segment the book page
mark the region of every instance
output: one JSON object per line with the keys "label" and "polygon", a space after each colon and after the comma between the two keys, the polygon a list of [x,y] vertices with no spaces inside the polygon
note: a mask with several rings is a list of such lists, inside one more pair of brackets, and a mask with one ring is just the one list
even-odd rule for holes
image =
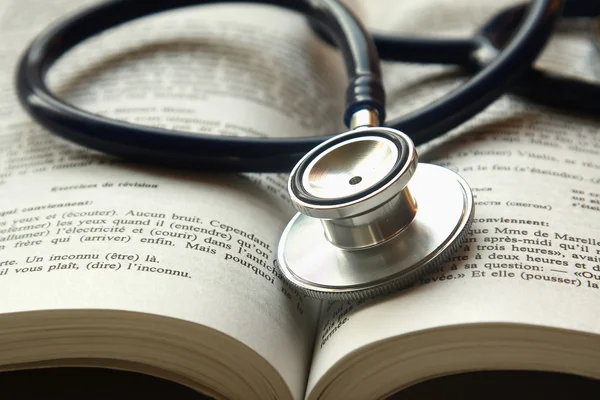
{"label": "book page", "polygon": [[[318,303],[305,298],[283,282],[273,260],[279,236],[293,212],[287,197],[285,174],[227,174],[175,170],[132,163],[79,147],[47,133],[21,110],[14,93],[13,80],[17,59],[33,37],[50,22],[91,2],[17,0],[3,3],[0,12],[0,34],[3,43],[0,59],[0,238],[0,314],[35,310],[90,309],[124,310],[176,318],[210,327],[247,345],[275,368],[294,399],[303,397],[313,345]],[[90,40],[65,55],[49,73],[50,86],[60,95],[83,109],[131,122],[197,132],[239,136],[292,136],[330,134],[341,130],[344,70],[339,57],[312,35],[302,16],[271,7],[225,5],[179,10],[137,21]]]}
{"label": "book page", "polygon": [[[435,271],[409,288],[391,296],[366,301],[325,303],[308,388],[309,398],[317,398],[325,388],[329,392],[343,370],[351,367],[342,360],[370,346],[394,337],[413,334],[443,327],[490,324],[521,324],[533,327],[572,330],[586,334],[600,334],[600,318],[595,311],[600,295],[600,165],[599,122],[595,119],[537,106],[507,94],[478,116],[442,139],[419,148],[419,161],[442,165],[460,174],[471,185],[475,199],[475,217],[469,235],[461,250]],[[468,25],[476,26],[503,6],[496,1],[471,3],[450,1],[402,2],[407,13],[390,13],[382,1],[369,3],[365,11],[375,27],[411,33],[419,32],[422,26],[435,27],[426,34],[469,34]],[[440,96],[462,82],[463,74],[451,68],[386,64],[384,72],[392,106],[389,114],[393,117],[414,109]],[[593,80],[593,64],[600,62],[584,30],[555,38],[537,64],[543,67]],[[395,376],[397,388],[437,375],[453,372],[433,360],[427,371],[401,370]],[[531,360],[526,367],[565,369],[556,358],[551,366]],[[344,387],[346,395],[370,384],[360,379]],[[592,374],[582,368],[565,372]],[[407,353],[418,354],[419,348],[407,348]],[[518,369],[526,366],[510,364],[503,367]],[[444,341],[430,344],[443,347]]]}

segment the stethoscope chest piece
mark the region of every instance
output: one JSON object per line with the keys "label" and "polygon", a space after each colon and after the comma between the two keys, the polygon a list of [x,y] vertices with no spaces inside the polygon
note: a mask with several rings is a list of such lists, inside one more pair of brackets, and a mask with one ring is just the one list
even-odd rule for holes
{"label": "stethoscope chest piece", "polygon": [[405,134],[392,129],[378,127],[358,129],[338,135],[316,147],[299,162],[291,173],[288,188],[293,202],[298,212],[285,228],[278,247],[278,261],[284,277],[302,292],[313,297],[335,300],[345,300],[376,296],[408,286],[449,258],[462,245],[473,216],[473,201],[470,188],[462,178],[452,171],[442,167],[428,164],[419,164],[413,143]]}

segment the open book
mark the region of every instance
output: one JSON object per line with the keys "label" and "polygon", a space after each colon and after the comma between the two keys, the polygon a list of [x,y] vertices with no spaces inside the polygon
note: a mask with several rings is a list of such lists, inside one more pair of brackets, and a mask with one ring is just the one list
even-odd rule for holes
{"label": "open book", "polygon": [[[279,236],[294,212],[287,198],[285,174],[223,174],[176,170],[132,163],[82,148],[48,134],[21,111],[12,89],[16,60],[33,36],[50,22],[88,3],[63,0],[13,0],[0,3],[0,282],[0,365],[3,370],[57,366],[99,366],[138,371],[176,381],[215,398],[267,399],[382,398],[422,380],[463,371],[514,369],[557,371],[600,378],[600,229],[600,124],[587,118],[538,107],[507,95],[470,122],[444,138],[419,149],[420,160],[445,165],[461,174],[474,189],[476,210],[472,231],[462,249],[432,274],[410,288],[382,298],[359,302],[320,302],[302,296],[283,281],[274,257]],[[132,122],[221,135],[292,136],[343,132],[341,117],[345,76],[339,55],[313,36],[303,18],[287,11],[256,5],[228,5],[179,10],[131,23],[85,43],[67,54],[49,74],[53,90],[83,108]],[[471,2],[367,0],[351,4],[369,25],[395,32],[438,34],[466,34],[501,7],[498,0]],[[453,88],[465,78],[457,70],[434,66],[384,65],[391,117],[407,112]],[[539,64],[583,77],[592,77],[594,54],[584,36],[575,33],[555,39]]]}

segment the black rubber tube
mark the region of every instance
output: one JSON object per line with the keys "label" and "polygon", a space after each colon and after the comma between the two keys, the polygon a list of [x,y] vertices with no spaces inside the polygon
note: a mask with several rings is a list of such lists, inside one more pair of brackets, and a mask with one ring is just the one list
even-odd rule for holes
{"label": "black rubber tube", "polygon": [[[289,171],[306,152],[331,136],[300,138],[274,138],[266,139],[229,137],[183,132],[126,123],[99,116],[72,106],[54,96],[45,85],[44,76],[54,61],[76,44],[101,31],[138,17],[173,8],[199,4],[216,3],[220,1],[176,0],[117,0],[98,5],[74,16],[51,28],[35,39],[23,56],[18,68],[16,85],[20,102],[33,118],[54,133],[82,145],[114,155],[152,163],[216,170],[269,172]],[[526,72],[543,47],[553,28],[553,24],[560,12],[561,0],[534,0],[523,22],[504,50],[483,70],[458,90],[418,111],[398,120],[385,123],[405,132],[418,144],[439,136],[473,116],[495,100]],[[252,3],[264,3],[286,7],[307,14],[333,37],[345,60],[350,82],[347,94],[348,106],[345,117],[346,123],[354,111],[363,107],[373,107],[383,118],[385,98],[381,85],[377,54],[373,43],[364,29],[348,10],[334,0],[291,0],[245,1]]]}
{"label": "black rubber tube", "polygon": [[301,156],[328,137],[266,139],[229,137],[175,131],[126,123],[96,115],[66,103],[51,93],[44,81],[46,72],[57,59],[76,44],[102,31],[140,17],[179,7],[215,3],[263,3],[283,7],[303,13],[321,25],[335,40],[342,53],[349,79],[345,120],[348,124],[353,112],[363,107],[375,108],[381,117],[385,115],[385,96],[381,81],[379,61],[373,41],[360,23],[347,8],[333,0],[253,0],[247,1],[225,0],[114,0],[91,7],[55,25],[36,38],[24,54],[18,67],[16,86],[21,104],[34,119],[54,133],[82,145],[115,155],[159,163],[211,169],[246,171],[289,171]]}

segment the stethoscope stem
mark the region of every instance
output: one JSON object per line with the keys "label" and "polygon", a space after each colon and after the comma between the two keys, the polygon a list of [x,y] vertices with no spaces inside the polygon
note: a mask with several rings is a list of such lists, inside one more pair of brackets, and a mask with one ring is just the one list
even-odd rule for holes
{"label": "stethoscope stem", "polygon": [[439,100],[396,120],[386,120],[386,101],[376,46],[372,38],[354,15],[340,2],[333,0],[253,0],[302,12],[325,31],[340,50],[348,76],[344,122],[351,131],[337,135],[305,138],[274,138],[228,137],[177,131],[116,121],[78,108],[60,99],[49,90],[45,82],[46,73],[56,60],[79,42],[107,29],[136,18],[183,6],[234,1],[196,0],[161,0],[147,1],[113,0],[98,4],[53,26],[34,40],[21,59],[17,76],[18,99],[33,118],[51,131],[79,144],[118,156],[165,165],[225,171],[263,172],[291,171],[288,187],[291,199],[298,212],[285,229],[278,247],[277,257],[284,277],[300,291],[312,296],[336,300],[347,300],[382,294],[407,286],[446,260],[463,242],[473,218],[473,196],[467,183],[455,173],[440,166],[419,164],[415,146],[446,133],[488,106],[526,74],[548,39],[561,12],[562,0],[533,0],[528,10],[516,7],[493,19],[474,38],[467,40],[446,40],[378,38],[381,54],[385,57],[411,62],[453,63],[471,69],[475,73],[471,79]]}

